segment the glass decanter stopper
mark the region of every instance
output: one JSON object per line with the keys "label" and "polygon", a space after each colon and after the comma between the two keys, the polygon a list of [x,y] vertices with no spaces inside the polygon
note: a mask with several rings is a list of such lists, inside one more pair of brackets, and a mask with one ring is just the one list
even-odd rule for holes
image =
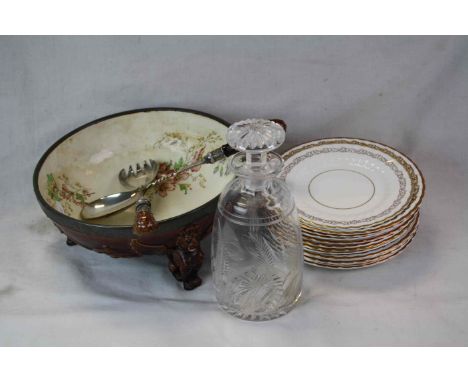
{"label": "glass decanter stopper", "polygon": [[230,162],[231,169],[236,176],[221,193],[214,221],[212,243],[212,271],[217,300],[222,309],[239,318],[249,320],[269,320],[283,315],[292,309],[301,294],[303,262],[303,250],[301,233],[294,201],[290,192],[284,182],[276,177],[283,164],[281,156],[270,151],[276,149],[284,142],[285,132],[282,126],[275,122],[261,119],[249,119],[235,123],[228,128],[227,141],[230,146],[240,152],[234,155]]}

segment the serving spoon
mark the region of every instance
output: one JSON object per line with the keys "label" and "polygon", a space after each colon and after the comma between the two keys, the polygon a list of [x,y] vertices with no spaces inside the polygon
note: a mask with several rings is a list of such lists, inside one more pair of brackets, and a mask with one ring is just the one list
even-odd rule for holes
{"label": "serving spoon", "polygon": [[[81,213],[82,219],[93,219],[109,215],[126,208],[132,205],[142,198],[146,191],[181,173],[189,170],[197,166],[205,164],[211,164],[228,157],[238,152],[226,144],[210,152],[200,160],[190,164],[161,178],[157,178],[157,174],[159,169],[159,163],[150,160],[150,166],[136,166],[141,168],[141,171],[152,171],[153,175],[150,182],[132,190],[120,192],[105,196],[85,204],[82,209]],[[138,174],[129,168],[129,172],[125,174],[125,170],[121,170],[119,174],[120,181],[130,185],[129,179]]]}

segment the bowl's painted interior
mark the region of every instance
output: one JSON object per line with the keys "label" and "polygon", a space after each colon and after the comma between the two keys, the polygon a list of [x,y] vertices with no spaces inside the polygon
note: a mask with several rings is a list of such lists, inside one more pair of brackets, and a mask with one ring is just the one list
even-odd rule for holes
{"label": "bowl's painted interior", "polygon": [[[42,197],[52,208],[74,219],[81,220],[80,212],[84,201],[89,201],[105,195],[125,190],[118,180],[118,172],[132,164],[151,158],[162,163],[161,174],[171,168],[177,169],[225,143],[226,126],[219,122],[206,116],[185,111],[165,110],[153,110],[122,115],[101,121],[78,131],[56,146],[49,154],[40,168],[38,178],[38,187]],[[160,221],[176,217],[203,205],[217,196],[233,177],[227,171],[226,160],[212,165],[204,165],[185,176],[168,183],[156,192],[149,192],[155,218]],[[134,207],[99,219],[89,220],[86,222],[104,225],[133,225]]]}

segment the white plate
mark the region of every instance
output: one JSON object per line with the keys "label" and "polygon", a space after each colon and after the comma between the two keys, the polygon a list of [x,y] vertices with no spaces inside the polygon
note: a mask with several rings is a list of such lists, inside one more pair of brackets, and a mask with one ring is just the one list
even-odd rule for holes
{"label": "white plate", "polygon": [[294,148],[284,154],[285,164],[280,175],[286,182],[294,195],[300,217],[326,230],[345,231],[364,231],[370,227],[377,227],[388,222],[404,218],[418,207],[424,193],[424,180],[419,170],[407,157],[386,146],[365,140],[339,138],[314,141]]}

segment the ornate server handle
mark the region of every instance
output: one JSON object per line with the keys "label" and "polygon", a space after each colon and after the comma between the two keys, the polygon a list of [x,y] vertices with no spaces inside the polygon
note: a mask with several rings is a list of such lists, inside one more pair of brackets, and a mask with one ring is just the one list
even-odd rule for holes
{"label": "ornate server handle", "polygon": [[159,225],[155,219],[151,209],[151,203],[149,199],[143,197],[138,200],[136,204],[136,210],[135,221],[133,227],[133,232],[137,235],[142,235],[154,231]]}

